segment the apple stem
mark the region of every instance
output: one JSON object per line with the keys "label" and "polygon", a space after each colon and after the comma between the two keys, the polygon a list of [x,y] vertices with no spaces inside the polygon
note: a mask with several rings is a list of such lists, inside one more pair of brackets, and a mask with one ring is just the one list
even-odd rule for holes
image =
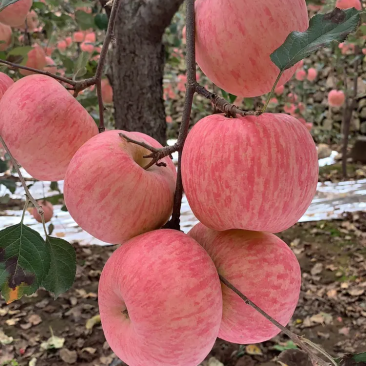
{"label": "apple stem", "polygon": [[304,338],[297,335],[289,330],[274,319],[263,310],[255,304],[246,296],[241,292],[225,278],[219,274],[220,281],[226,286],[237,294],[245,303],[253,308],[273,324],[277,327],[284,333],[296,344],[306,352],[308,353],[313,363],[322,366],[329,366],[329,363],[315,355],[311,347],[322,353],[324,355],[333,363],[331,364],[336,364],[333,358],[325,351],[319,346]]}

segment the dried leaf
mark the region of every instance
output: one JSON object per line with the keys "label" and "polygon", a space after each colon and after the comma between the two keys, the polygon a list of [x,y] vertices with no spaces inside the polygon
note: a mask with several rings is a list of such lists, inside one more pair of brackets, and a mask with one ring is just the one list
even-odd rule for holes
{"label": "dried leaf", "polygon": [[36,366],[37,360],[37,358],[32,358],[29,363],[28,366]]}
{"label": "dried leaf", "polygon": [[61,349],[59,354],[61,359],[68,364],[75,364],[77,360],[77,352],[75,351],[71,351],[65,348],[64,348],[62,349]]}
{"label": "dried leaf", "polygon": [[206,366],[224,366],[224,364],[223,364],[218,360],[214,357],[211,357],[208,362],[208,365]]}
{"label": "dried leaf", "polygon": [[365,289],[359,288],[353,288],[348,291],[348,293],[352,296],[359,296],[364,294],[365,293]]}
{"label": "dried leaf", "polygon": [[315,276],[316,275],[321,273],[323,269],[323,264],[321,263],[316,263],[314,267],[311,270],[311,275]]}
{"label": "dried leaf", "polygon": [[95,316],[90,319],[87,320],[86,325],[86,329],[88,330],[92,330],[94,326],[101,323],[101,319],[99,314]]}
{"label": "dried leaf", "polygon": [[252,355],[263,355],[263,354],[260,348],[256,345],[247,345],[245,349],[247,354]]}
{"label": "dried leaf", "polygon": [[51,336],[47,341],[42,343],[41,345],[41,349],[43,350],[56,349],[61,349],[63,346],[65,342],[65,340],[66,339],[55,336]]}
{"label": "dried leaf", "polygon": [[41,317],[40,316],[36,314],[33,314],[28,317],[28,322],[32,324],[33,325],[37,325],[41,323],[42,321]]}

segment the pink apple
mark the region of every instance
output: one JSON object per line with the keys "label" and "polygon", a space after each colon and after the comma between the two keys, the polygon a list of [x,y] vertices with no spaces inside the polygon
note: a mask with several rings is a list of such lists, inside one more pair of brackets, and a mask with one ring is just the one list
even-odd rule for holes
{"label": "pink apple", "polygon": [[124,132],[127,136],[144,142],[158,148],[162,146],[157,141],[147,135],[136,132],[108,131],[94,137],[81,147],[71,161],[65,179],[65,187],[64,192],[66,204],[71,215],[81,228],[100,240],[114,244],[119,244],[135,236],[161,227],[167,222],[172,212],[176,178],[175,166],[169,156],[162,160],[168,167],[159,167],[154,165],[147,170],[143,169],[151,161],[142,157],[151,153],[148,150],[132,143],[128,143],[125,139],[120,137],[119,133]]}
{"label": "pink apple", "polygon": [[10,26],[0,23],[0,51],[4,51],[10,46],[12,39],[12,30]]}
{"label": "pink apple", "polygon": [[289,93],[288,96],[290,102],[292,103],[296,103],[298,100],[298,96],[294,93]]}
{"label": "pink apple", "polygon": [[46,47],[45,46],[44,51],[46,55],[47,56],[51,56],[53,52],[55,49],[55,47]]}
{"label": "pink apple", "polygon": [[342,9],[356,8],[358,10],[362,10],[362,8],[360,0],[337,0],[336,5],[337,8]]}
{"label": "pink apple", "polygon": [[273,106],[277,106],[278,104],[278,99],[276,98],[271,98],[269,102],[269,105]]}
{"label": "pink apple", "polygon": [[317,73],[318,74],[316,69],[314,68],[309,68],[308,71],[307,79],[310,81],[314,81],[317,77]]}
{"label": "pink apple", "polygon": [[[29,50],[27,57],[26,66],[29,67],[39,70],[43,70],[47,63],[46,60],[46,55],[44,51],[40,46],[36,44],[30,52]],[[21,70],[20,68],[19,72],[23,75],[29,75],[34,74],[34,72],[26,70]]]}
{"label": "pink apple", "polygon": [[67,48],[67,42],[65,41],[60,41],[57,43],[57,47],[59,51],[64,52]]}
{"label": "pink apple", "polygon": [[275,94],[279,96],[283,94],[285,88],[284,85],[280,85],[282,86],[277,86],[275,89]]}
{"label": "pink apple", "polygon": [[171,116],[166,116],[166,122],[170,124],[173,123],[173,120]]}
{"label": "pink apple", "polygon": [[108,79],[104,79],[103,78],[101,88],[102,86],[102,99],[105,104],[113,103],[113,90],[111,85],[110,84]]}
{"label": "pink apple", "polygon": [[[204,247],[213,260],[219,273],[223,276],[259,307],[284,326],[288,324],[293,314],[299,299],[301,283],[301,272],[299,264],[295,256],[286,243],[274,235],[269,233],[234,230],[219,232],[210,229],[199,223],[190,231],[189,235]],[[223,301],[223,316],[218,337],[230,342],[241,344],[253,344],[266,341],[279,334],[280,330],[266,319],[258,312],[247,304],[229,288],[224,285],[222,287]]]}
{"label": "pink apple", "polygon": [[[209,1],[205,0],[197,0],[195,4],[196,8],[196,26],[197,30],[196,39],[197,63],[208,78],[218,86],[228,92],[237,96],[250,97],[258,96],[270,92],[275,81],[279,74],[279,68],[271,61],[270,56],[277,48],[281,46],[292,31],[305,31],[309,26],[306,4],[305,0],[259,0],[255,1],[231,0],[224,1],[220,0]],[[280,85],[284,84],[291,78],[298,66],[297,65],[285,72],[280,81]]]}
{"label": "pink apple", "polygon": [[331,107],[340,107],[344,104],[345,100],[345,95],[343,91],[333,90],[332,89],[328,95],[328,102]]}
{"label": "pink apple", "polygon": [[91,32],[87,34],[86,33],[85,40],[85,41],[91,43],[95,43],[96,41],[96,36],[95,32]]}
{"label": "pink apple", "polygon": [[309,132],[310,131],[313,129],[313,123],[306,123],[305,125]]}
{"label": "pink apple", "polygon": [[80,47],[83,52],[92,53],[94,50],[94,45],[88,42],[85,42],[81,43]]}
{"label": "pink apple", "polygon": [[299,81],[302,81],[306,79],[307,75],[306,71],[304,69],[301,69],[297,70],[295,74],[295,78]]}
{"label": "pink apple", "polygon": [[56,74],[57,72],[57,67],[53,59],[47,56],[46,57],[46,63],[47,63],[45,67],[44,66],[44,70],[49,72],[53,74]]}
{"label": "pink apple", "polygon": [[296,111],[296,107],[295,104],[291,103],[286,103],[283,108],[285,113],[292,115],[294,115]]}
{"label": "pink apple", "polygon": [[[42,208],[44,212],[44,217],[45,223],[48,223],[52,219],[54,211],[53,209],[53,205],[49,202],[45,200],[41,200],[43,201],[38,201],[38,203]],[[42,219],[38,212],[38,211],[34,206],[31,211],[32,216],[40,223],[42,223]]]}
{"label": "pink apple", "polygon": [[73,34],[73,38],[74,42],[80,43],[84,41],[85,38],[85,34],[82,32],[76,32]]}
{"label": "pink apple", "polygon": [[176,230],[158,230],[135,237],[117,250],[106,263],[101,276],[98,295],[99,307],[104,333],[111,348],[121,360],[132,366],[198,366],[210,352],[218,334],[222,315],[222,299],[220,283],[216,269],[210,257],[195,240]]}
{"label": "pink apple", "polygon": [[17,28],[24,30],[27,28],[28,32],[34,32],[39,26],[39,22],[37,13],[33,10],[32,9],[27,15],[25,22]]}
{"label": "pink apple", "polygon": [[182,165],[182,173],[184,189],[193,212],[204,225],[219,231],[234,229],[275,232],[286,230],[297,222],[309,207],[316,191],[318,179],[318,167],[317,152],[313,139],[303,125],[294,117],[284,114],[264,114],[258,117],[253,116],[234,118],[227,118],[223,115],[217,114],[205,118],[198,122],[189,133],[183,152]]}
{"label": "pink apple", "polygon": [[0,73],[0,100],[1,100],[6,91],[14,84],[14,81],[7,75],[1,72]]}
{"label": "pink apple", "polygon": [[72,37],[67,37],[66,36],[65,41],[67,45],[67,47],[70,47],[72,43]]}
{"label": "pink apple", "polygon": [[16,82],[5,94],[0,102],[0,134],[4,139],[13,155],[29,174],[38,180],[55,181],[63,179],[71,159],[79,148],[88,140],[99,132],[93,119],[78,102],[59,82],[50,77],[42,75],[31,75]]}
{"label": "pink apple", "polygon": [[27,15],[32,5],[33,0],[20,0],[8,6],[0,12],[0,22],[4,24],[8,25],[12,27],[17,27],[21,25],[25,22]]}

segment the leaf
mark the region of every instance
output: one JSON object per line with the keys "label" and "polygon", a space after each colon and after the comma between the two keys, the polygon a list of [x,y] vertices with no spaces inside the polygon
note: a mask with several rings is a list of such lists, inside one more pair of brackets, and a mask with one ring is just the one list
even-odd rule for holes
{"label": "leaf", "polygon": [[51,336],[47,341],[42,343],[41,345],[41,349],[45,350],[54,349],[61,349],[63,346],[65,342],[65,340],[66,339],[55,336]]}
{"label": "leaf", "polygon": [[11,180],[1,179],[0,180],[0,185],[4,185],[7,189],[9,189],[10,192],[14,194],[17,187],[15,182]]}
{"label": "leaf", "polygon": [[95,24],[94,20],[94,16],[83,11],[81,11],[79,10],[75,12],[75,19],[78,24],[82,30],[86,30],[90,28],[94,28]]}
{"label": "leaf", "polygon": [[75,79],[79,77],[81,77],[86,74],[87,70],[86,71],[86,66],[90,58],[90,54],[86,52],[82,52],[76,62],[74,70],[74,77]]}
{"label": "leaf", "polygon": [[72,285],[74,281],[76,272],[76,256],[74,248],[66,241],[62,239],[47,236],[46,241],[50,255],[51,262],[49,272],[41,285],[48,291],[53,293],[57,297],[68,290]]}
{"label": "leaf", "polygon": [[0,288],[4,297],[7,302],[16,300],[25,295],[32,295],[40,286],[49,269],[50,261],[49,252],[45,242],[38,233],[21,223],[20,224],[12,226],[0,231]]}
{"label": "leaf", "polygon": [[107,30],[108,26],[108,24],[109,20],[107,15],[103,13],[99,14],[97,14],[94,19],[95,25],[101,30]]}
{"label": "leaf", "polygon": [[8,6],[15,3],[20,0],[0,0],[0,11],[1,11],[7,7]]}
{"label": "leaf", "polygon": [[307,57],[321,48],[326,46],[334,41],[343,42],[350,33],[356,30],[360,20],[360,13],[354,8],[349,9],[344,11],[337,8],[330,13],[324,14],[316,14],[310,21],[310,25],[307,31],[303,32],[292,32],[287,38],[283,45],[271,54],[271,59],[282,72],[287,69],[293,66],[298,62]]}
{"label": "leaf", "polygon": [[0,173],[3,173],[8,170],[8,167],[7,162],[1,159],[0,160]]}
{"label": "leaf", "polygon": [[263,355],[263,354],[260,348],[256,345],[247,345],[245,349],[247,354],[252,355]]}
{"label": "leaf", "polygon": [[99,314],[87,320],[86,325],[86,329],[88,330],[92,330],[94,326],[101,323],[101,318]]}
{"label": "leaf", "polygon": [[362,353],[360,354],[352,355],[348,354],[341,358],[335,360],[339,366],[365,366],[366,364],[366,353]]}
{"label": "leaf", "polygon": [[288,341],[282,345],[276,345],[272,348],[279,351],[283,351],[291,349],[297,349],[297,348],[296,344],[292,341]]}

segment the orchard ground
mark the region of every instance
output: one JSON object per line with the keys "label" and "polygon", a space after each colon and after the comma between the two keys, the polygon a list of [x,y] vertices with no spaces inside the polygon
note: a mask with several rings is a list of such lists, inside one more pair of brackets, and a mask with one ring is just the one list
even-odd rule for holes
{"label": "orchard ground", "polygon": [[[300,302],[290,323],[291,330],[306,337],[319,344],[332,354],[354,353],[364,351],[364,335],[366,331],[366,213],[344,214],[341,220],[300,223],[280,235],[292,248],[301,264],[303,281]],[[71,290],[56,300],[44,291],[40,290],[33,296],[5,306],[4,300],[0,300],[0,343],[0,364],[8,360],[16,360],[19,365],[26,366],[33,359],[37,359],[36,366],[61,366],[71,364],[83,366],[107,365],[111,366],[124,365],[120,363],[106,343],[98,317],[97,291],[99,278],[104,264],[115,248],[114,247],[82,246],[75,244],[78,261],[76,281]],[[292,345],[285,336],[278,336],[272,340],[256,346],[238,346],[219,340],[203,365],[208,366],[252,366],[256,365],[275,366],[274,358],[279,355],[282,349],[291,348]],[[54,348],[49,340],[54,335]],[[289,363],[288,366],[297,366]]]}

